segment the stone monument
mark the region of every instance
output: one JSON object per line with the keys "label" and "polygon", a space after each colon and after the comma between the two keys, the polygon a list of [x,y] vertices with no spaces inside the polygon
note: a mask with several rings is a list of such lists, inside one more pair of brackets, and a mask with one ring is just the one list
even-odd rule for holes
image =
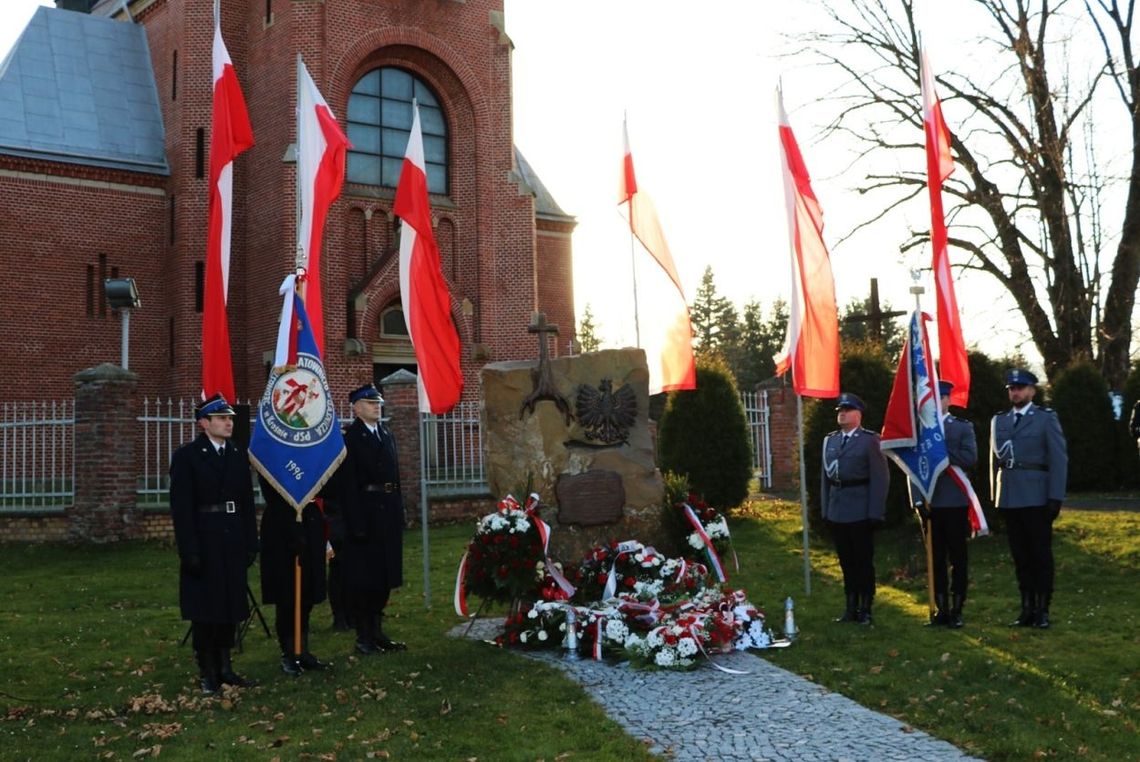
{"label": "stone monument", "polygon": [[529,491],[538,493],[542,501],[541,518],[552,526],[551,555],[565,564],[575,564],[589,548],[615,540],[637,539],[666,553],[671,551],[663,524],[664,484],[656,465],[648,418],[648,369],[644,350],[628,348],[550,359],[547,352],[547,334],[558,332],[537,312],[528,330],[539,335],[539,360],[490,363],[481,372],[484,443],[488,484],[496,498],[512,492],[521,502]]}

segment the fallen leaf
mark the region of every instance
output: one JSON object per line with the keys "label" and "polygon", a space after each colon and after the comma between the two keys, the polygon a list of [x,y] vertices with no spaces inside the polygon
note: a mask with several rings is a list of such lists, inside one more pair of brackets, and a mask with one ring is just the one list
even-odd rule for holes
{"label": "fallen leaf", "polygon": [[875,665],[869,668],[869,672],[876,675],[881,673],[883,669],[883,665]]}
{"label": "fallen leaf", "polygon": [[450,713],[452,709],[450,702],[446,698],[441,701],[440,708],[440,715],[446,715]]}
{"label": "fallen leaf", "polygon": [[941,654],[940,661],[945,662],[946,662],[951,658],[949,652],[948,652]]}

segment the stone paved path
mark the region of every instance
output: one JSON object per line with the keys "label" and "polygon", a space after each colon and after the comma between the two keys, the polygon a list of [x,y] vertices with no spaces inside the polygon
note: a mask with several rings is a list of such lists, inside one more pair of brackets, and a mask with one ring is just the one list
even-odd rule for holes
{"label": "stone paved path", "polygon": [[[913,729],[895,719],[869,709],[749,653],[739,652],[715,657],[721,665],[750,673],[746,675],[728,675],[708,665],[690,672],[633,670],[628,664],[602,664],[587,660],[568,661],[555,651],[517,651],[522,656],[548,662],[579,683],[602,708],[634,737],[648,740],[651,752],[675,760],[783,760],[799,762],[868,760],[946,762],[974,759],[950,744]],[[500,629],[500,620],[478,620],[467,637],[492,638]],[[451,635],[462,638],[466,624],[452,630]]]}

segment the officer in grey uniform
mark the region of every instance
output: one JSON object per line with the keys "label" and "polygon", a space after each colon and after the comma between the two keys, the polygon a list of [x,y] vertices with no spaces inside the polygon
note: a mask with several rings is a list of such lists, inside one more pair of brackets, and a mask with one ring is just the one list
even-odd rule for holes
{"label": "officer in grey uniform", "polygon": [[843,575],[846,607],[838,622],[855,622],[868,625],[872,623],[871,611],[875,588],[873,531],[884,519],[889,477],[886,459],[881,450],[879,434],[860,427],[865,404],[857,395],[842,392],[836,402],[838,430],[828,434],[823,443],[821,482],[821,504],[823,517],[833,536]]}
{"label": "officer in grey uniform", "polygon": [[1032,401],[1036,391],[1037,378],[1027,370],[1018,368],[1006,372],[1006,386],[1013,409],[993,417],[991,424],[991,491],[994,503],[1005,520],[1021,598],[1021,612],[1010,626],[1046,628],[1050,627],[1049,610],[1054,582],[1054,562],[1052,550],[1052,524],[1059,514],[1066,490],[1067,474],[1067,446],[1058,418],[1053,410],[1037,406]]}
{"label": "officer in grey uniform", "polygon": [[[966,598],[968,579],[967,539],[970,535],[967,495],[948,472],[944,471],[937,480],[931,500],[931,538],[933,561],[933,577],[937,610],[931,623],[957,628],[963,627],[962,609]],[[978,457],[976,437],[972,423],[949,414],[950,394],[954,384],[948,381],[939,381],[939,389],[945,439],[950,465],[959,467],[966,471],[973,470]],[[950,590],[947,589],[947,560],[950,567]]]}

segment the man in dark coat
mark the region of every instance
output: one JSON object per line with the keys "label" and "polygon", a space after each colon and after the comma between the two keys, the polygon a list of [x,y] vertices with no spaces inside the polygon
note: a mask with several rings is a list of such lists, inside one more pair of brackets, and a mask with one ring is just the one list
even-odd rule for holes
{"label": "man in dark coat", "polygon": [[1054,562],[1052,550],[1052,525],[1060,512],[1067,485],[1067,446],[1056,412],[1033,404],[1038,379],[1027,369],[1011,369],[1006,376],[1006,387],[1012,407],[1010,411],[994,416],[991,422],[991,489],[994,503],[1005,520],[1021,598],[1021,612],[1010,626],[1048,628],[1050,624],[1049,612],[1054,582]]}
{"label": "man in dark coat", "polygon": [[[968,584],[968,565],[967,540],[971,532],[968,512],[969,498],[947,470],[937,480],[931,499],[931,540],[933,560],[933,577],[937,610],[931,624],[944,624],[952,628],[963,627],[962,611]],[[954,385],[948,381],[939,381],[940,397],[946,446],[950,464],[968,471],[976,465],[978,455],[974,425],[949,413],[950,395]],[[947,560],[951,570],[950,590],[947,589]]]}
{"label": "man in dark coat", "polygon": [[381,421],[382,397],[374,385],[368,384],[352,392],[349,397],[356,418],[345,433],[346,465],[350,470],[356,498],[347,502],[344,516],[347,536],[342,562],[357,637],[355,647],[359,653],[366,654],[405,649],[405,645],[388,637],[382,626],[383,614],[392,589],[402,586],[402,548],[404,525],[404,505],[400,488],[397,450],[393,436]]}
{"label": "man in dark coat", "polygon": [[861,427],[864,403],[857,395],[842,392],[836,402],[838,430],[828,434],[823,443],[821,482],[821,503],[823,518],[831,529],[843,574],[846,608],[836,621],[872,624],[871,612],[875,589],[873,530],[885,519],[885,504],[889,481],[887,462],[881,450],[879,434]]}
{"label": "man in dark coat", "polygon": [[247,453],[229,441],[232,435],[234,410],[220,394],[204,402],[194,413],[202,433],[174,453],[170,468],[170,500],[174,530],[180,561],[180,606],[182,618],[191,621],[193,644],[199,666],[201,691],[210,694],[218,692],[223,683],[246,688],[253,683],[234,673],[230,658],[237,626],[249,616],[247,569],[257,559],[258,543],[251,474]]}
{"label": "man in dark coat", "polygon": [[[312,654],[309,648],[310,615],[313,606],[325,599],[326,583],[326,536],[324,514],[315,502],[307,503],[298,522],[296,510],[261,476],[259,481],[266,504],[261,527],[261,592],[263,604],[275,604],[275,628],[282,655],[282,671],[296,677],[306,670],[322,670],[330,666]],[[298,560],[301,571],[301,642],[295,643],[295,570]],[[321,492],[333,492],[334,476]]]}

